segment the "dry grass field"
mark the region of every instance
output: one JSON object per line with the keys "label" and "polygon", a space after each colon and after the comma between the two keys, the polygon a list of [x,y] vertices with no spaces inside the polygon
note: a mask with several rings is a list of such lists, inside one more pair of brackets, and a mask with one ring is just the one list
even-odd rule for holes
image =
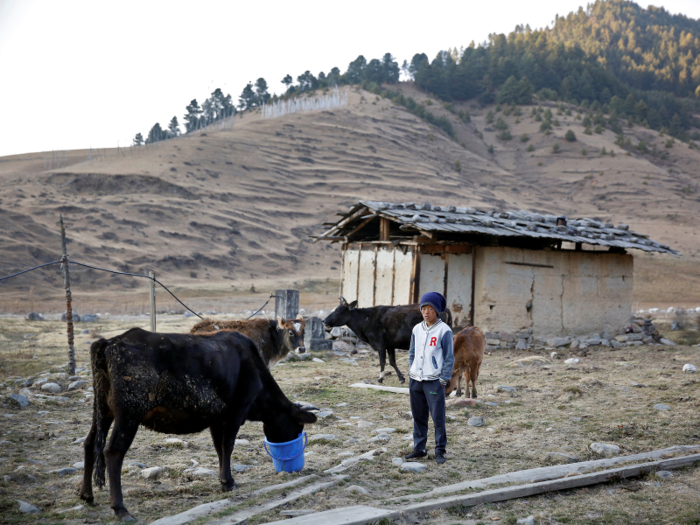
{"label": "dry grass field", "polygon": [[[546,349],[526,354],[501,349],[486,356],[479,381],[479,398],[492,404],[448,409],[448,463],[436,466],[431,453],[422,474],[403,473],[390,461],[410,451],[412,426],[407,395],[350,388],[349,384],[377,379],[378,361],[371,351],[342,355],[350,347],[336,344],[336,352],[312,356],[324,361],[288,360],[273,368],[274,376],[289,399],[308,402],[333,414],[306,428],[307,434],[334,434],[335,439],[310,443],[304,469],[300,474],[277,474],[262,447],[262,425],[248,422],[238,435],[249,442],[234,449],[233,463],[253,467],[234,476],[240,488],[232,496],[236,504],[220,513],[219,518],[255,505],[281,498],[290,491],[277,491],[264,496],[250,497],[252,491],[310,474],[328,478],[322,472],[349,457],[383,447],[388,450],[350,468],[343,482],[247,520],[250,525],[284,518],[279,511],[297,509],[321,510],[356,504],[387,506],[391,498],[426,492],[436,487],[546,465],[545,454],[551,451],[568,453],[582,461],[596,457],[588,447],[595,442],[617,444],[624,455],[684,444],[700,444],[700,399],[696,375],[680,372],[685,362],[700,364],[700,348],[678,345],[596,350],[580,356],[578,365],[566,365],[569,352],[562,349],[554,360]],[[60,513],[82,503],[76,495],[81,473],[61,477],[51,472],[82,461],[82,446],[73,442],[87,434],[91,421],[91,399],[85,389],[60,394],[66,401],[32,397],[30,406],[21,410],[2,407],[0,417],[0,523],[92,523],[113,521],[106,490],[96,492],[96,506]],[[440,524],[515,523],[517,518],[533,515],[537,524],[700,523],[700,469],[693,467],[674,472],[670,480],[649,476],[500,503],[428,513],[405,523]],[[167,445],[168,436],[141,429],[126,458],[123,474],[125,504],[141,524],[225,497],[214,478],[191,479],[185,471],[196,461],[202,467],[216,469],[216,455],[207,432],[180,437],[188,446]],[[18,379],[45,374],[65,385],[65,325],[55,321],[31,322],[15,317],[0,318],[0,380],[4,395],[20,390]],[[147,326],[147,319],[112,317],[90,325],[88,333],[76,337],[79,373],[89,379],[87,343],[100,336],[111,337],[132,326]],[[160,316],[159,331],[186,332],[195,321],[178,316]],[[143,480],[133,462],[166,468],[166,474],[156,481]],[[42,514],[20,514],[17,498],[38,506]],[[369,442],[381,428],[396,428],[386,443]],[[484,415],[486,427],[468,427],[467,417]],[[398,353],[399,369],[407,371],[407,352]],[[497,392],[499,384],[518,388],[514,394]],[[388,376],[386,386],[400,386],[394,375]],[[535,355],[542,358],[525,364],[518,359]],[[654,410],[656,403],[668,404],[670,410]]]}

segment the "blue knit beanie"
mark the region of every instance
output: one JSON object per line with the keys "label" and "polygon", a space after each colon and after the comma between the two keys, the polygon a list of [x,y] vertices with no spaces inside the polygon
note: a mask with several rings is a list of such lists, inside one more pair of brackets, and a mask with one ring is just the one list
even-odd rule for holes
{"label": "blue knit beanie", "polygon": [[420,302],[420,308],[422,309],[423,306],[429,305],[439,314],[445,311],[446,305],[446,300],[444,296],[438,292],[429,292],[424,294]]}

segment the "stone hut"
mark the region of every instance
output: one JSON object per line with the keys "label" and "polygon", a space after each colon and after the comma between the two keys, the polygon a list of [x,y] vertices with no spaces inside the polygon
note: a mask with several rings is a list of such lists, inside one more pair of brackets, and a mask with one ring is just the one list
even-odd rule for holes
{"label": "stone hut", "polygon": [[588,218],[572,219],[523,211],[504,212],[479,210],[468,207],[422,204],[361,201],[334,223],[325,223],[329,228],[314,239],[342,243],[341,295],[349,302],[357,299],[359,307],[416,303],[426,291],[441,291],[445,296],[456,326],[476,325],[486,332],[528,333],[543,337],[580,336],[599,332],[619,333],[629,324],[633,299],[633,256],[626,252],[631,249],[680,255],[677,251],[630,230],[626,224],[615,225]]}

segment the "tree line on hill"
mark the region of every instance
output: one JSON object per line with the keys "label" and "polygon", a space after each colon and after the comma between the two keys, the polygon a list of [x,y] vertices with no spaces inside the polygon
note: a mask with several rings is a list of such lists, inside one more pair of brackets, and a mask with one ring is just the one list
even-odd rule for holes
{"label": "tree line on hill", "polygon": [[[282,80],[287,92],[280,96],[270,94],[264,77],[245,86],[239,98],[237,107],[217,88],[201,107],[193,99],[186,108],[185,132],[191,132],[218,120],[272,101],[338,85],[360,85],[374,92],[382,91],[379,86],[398,83],[401,71],[420,88],[447,102],[474,100],[484,105],[496,102],[504,104],[529,104],[534,94],[541,100],[564,101],[587,107],[595,105],[604,113],[614,112],[614,121],[619,118],[669,134],[682,140],[689,140],[689,128],[700,125],[694,115],[700,108],[700,22],[681,15],[672,15],[663,9],[650,6],[647,10],[628,0],[598,0],[563,18],[557,16],[552,29],[532,30],[527,26],[518,26],[510,35],[492,34],[486,43],[476,45],[472,42],[466,49],[440,51],[432,61],[422,52],[400,67],[390,53],[368,61],[361,55],[351,62],[343,74],[337,66],[316,76],[307,70],[295,79],[288,73]],[[452,124],[444,117],[436,117],[423,105],[390,89],[384,94],[416,115],[440,127],[449,135],[453,136]],[[155,124],[144,141],[151,142],[179,135],[177,118],[173,117],[167,130]],[[463,121],[468,119],[467,113],[458,115]]]}

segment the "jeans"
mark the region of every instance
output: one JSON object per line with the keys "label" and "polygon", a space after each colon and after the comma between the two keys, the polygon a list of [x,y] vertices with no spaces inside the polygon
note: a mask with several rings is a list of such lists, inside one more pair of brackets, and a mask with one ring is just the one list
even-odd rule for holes
{"label": "jeans", "polygon": [[414,451],[427,451],[428,415],[432,417],[435,429],[435,455],[444,455],[447,443],[445,422],[446,418],[444,389],[439,380],[427,381],[416,381],[410,378],[409,389],[411,409],[414,421]]}

